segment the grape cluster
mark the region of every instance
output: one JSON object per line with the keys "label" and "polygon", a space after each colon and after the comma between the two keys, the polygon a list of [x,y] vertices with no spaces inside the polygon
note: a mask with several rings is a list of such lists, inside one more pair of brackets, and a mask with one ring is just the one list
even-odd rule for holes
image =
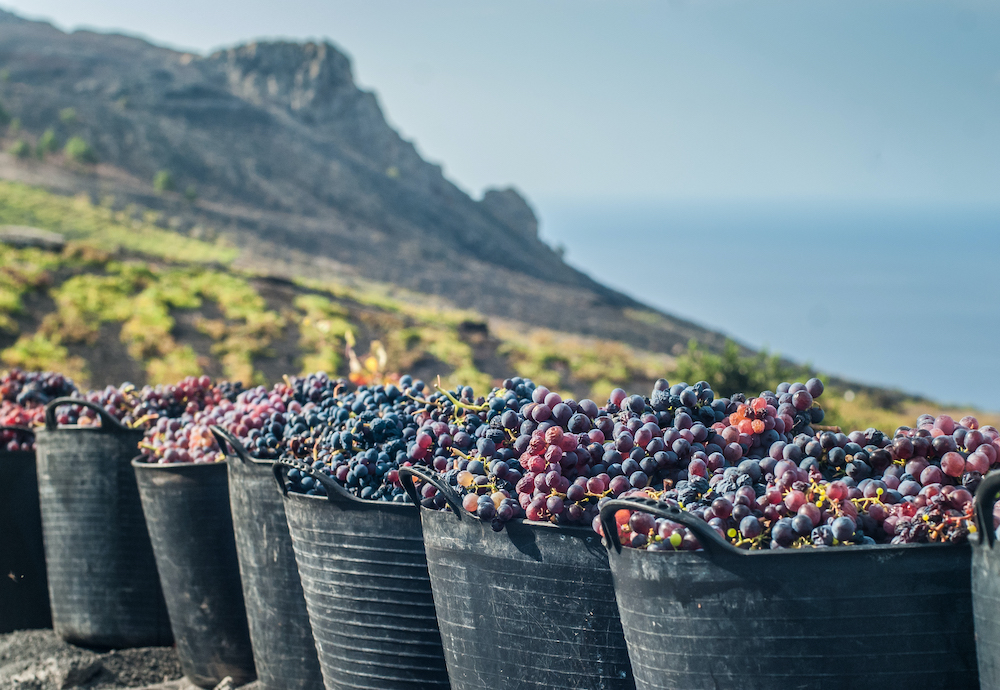
{"label": "grape cluster", "polygon": [[42,408],[53,399],[71,395],[77,390],[72,380],[59,373],[51,372],[25,372],[17,368],[13,368],[0,375],[0,397],[3,401],[14,403],[26,409],[37,409]]}
{"label": "grape cluster", "polygon": [[185,412],[180,418],[160,417],[152,427],[146,431],[143,441],[140,445],[144,461],[165,464],[218,462],[224,457],[210,429],[211,425],[220,423],[225,412],[233,406],[227,399],[217,406],[211,406],[192,415]]}
{"label": "grape cluster", "polygon": [[[77,397],[100,406],[111,416],[127,427],[147,429],[160,417],[178,418],[185,414],[192,415],[215,401],[218,394],[210,377],[206,376],[197,377],[189,376],[175,385],[146,386],[137,390],[133,384],[126,382],[117,387],[110,385],[101,390],[91,390],[82,395],[78,393],[69,397]],[[61,425],[75,424],[85,426],[100,424],[98,413],[91,408],[68,404],[57,408],[56,414],[57,423]]]}
{"label": "grape cluster", "polygon": [[[35,446],[33,433],[27,430],[13,429],[0,430],[0,448],[8,452],[15,452],[22,451],[29,452],[34,450]],[[18,413],[9,411],[5,406],[0,406],[0,416],[6,417],[12,414],[16,415]],[[9,423],[5,422],[2,424],[6,425]]]}
{"label": "grape cluster", "polygon": [[235,402],[240,394],[244,391],[244,386],[242,382],[238,381],[221,381],[216,384],[216,389],[221,397],[231,402]]}
{"label": "grape cluster", "polygon": [[44,419],[44,407],[26,407],[5,399],[0,404],[0,425],[11,427],[23,427],[23,429],[7,429],[0,431],[0,447],[9,452],[26,451],[34,451],[34,434],[28,429]]}
{"label": "grape cluster", "polygon": [[145,413],[150,422],[140,445],[144,461],[163,464],[216,462],[225,459],[209,427],[224,423],[227,415],[232,415],[235,405],[231,398],[242,390],[242,385],[223,382],[215,385],[208,376],[197,378],[189,377],[176,386],[159,387],[143,390],[134,414]]}
{"label": "grape cluster", "polygon": [[[262,385],[245,391],[240,383],[220,382],[202,395],[192,395],[190,388],[177,387],[187,394],[183,401],[183,411],[177,416],[161,415],[145,437],[144,449],[152,462],[215,462],[224,457],[210,429],[211,425],[219,425],[235,436],[252,456],[261,459],[276,459],[291,448],[297,449],[331,420],[331,408],[341,409],[334,402],[347,396],[347,382],[342,379],[331,379],[322,371],[302,377],[290,377],[268,389]],[[173,406],[174,412],[182,406]]]}
{"label": "grape cluster", "polygon": [[[611,478],[603,472],[603,433],[595,425],[601,411],[592,400],[563,400],[559,395],[522,378],[504,380],[501,387],[491,391],[486,400],[486,423],[475,446],[466,453],[455,451],[453,459],[436,462],[434,467],[461,496],[464,509],[475,514],[498,531],[511,519],[547,520],[560,524],[587,524],[597,515],[597,500],[606,494]],[[434,495],[433,487],[423,486],[424,496]],[[614,426],[606,418],[606,427]]]}
{"label": "grape cluster", "polygon": [[[664,379],[657,382],[649,399],[616,389],[603,409],[591,400],[564,400],[557,394],[523,379],[510,379],[489,394],[486,402],[488,429],[469,453],[453,451],[454,459],[435,461],[434,467],[461,495],[463,508],[488,521],[498,531],[508,519],[523,517],[563,525],[596,525],[600,499],[667,482],[687,473],[687,465],[706,468],[711,454],[721,456],[722,448],[712,442],[715,433],[706,425],[725,418],[731,401],[717,400],[707,383],[670,385]],[[434,487],[421,488],[425,501],[435,496]]]}
{"label": "grape cluster", "polygon": [[[973,515],[971,495],[964,489],[956,489],[950,492],[944,491],[931,495],[923,506],[899,515],[895,529],[894,543],[962,542],[967,540],[972,522]],[[911,502],[908,506],[916,505]],[[954,488],[949,486],[944,489]]]}
{"label": "grape cluster", "polygon": [[[387,386],[361,386],[352,392],[346,390],[328,403],[326,413],[311,427],[307,418],[293,419],[300,432],[288,440],[289,456],[312,464],[314,470],[321,471],[359,497],[368,500],[404,500],[397,472],[401,460],[406,454],[407,440],[403,433],[409,428],[408,438],[415,436],[412,420],[405,420],[405,401],[401,389],[391,384]],[[321,496],[326,493],[325,487],[306,474],[300,474],[294,469],[288,474],[296,490]],[[411,387],[414,394],[419,392]]]}
{"label": "grape cluster", "polygon": [[898,490],[905,495],[926,496],[926,505],[919,505],[916,512],[904,507],[893,507],[886,522],[895,518],[893,543],[940,541],[963,541],[972,527],[972,498],[984,474],[1000,465],[1000,432],[992,426],[980,427],[978,420],[971,416],[964,417],[957,423],[949,416],[920,415],[915,428],[902,427],[896,431],[890,450],[897,463],[906,462]]}
{"label": "grape cluster", "polygon": [[311,437],[311,430],[326,425],[335,399],[346,391],[350,384],[342,379],[331,379],[325,372],[316,372],[303,377],[288,377],[270,389],[260,386],[240,392],[235,396],[233,409],[227,412],[222,425],[237,438],[252,456],[262,459],[276,459],[286,452],[289,441]]}
{"label": "grape cluster", "polygon": [[[469,449],[485,427],[486,413],[479,410],[487,401],[473,399],[473,391],[469,386],[453,392],[441,391],[430,394],[424,382],[403,375],[398,385],[363,385],[352,391],[345,385],[338,386],[335,395],[323,400],[319,410],[304,409],[292,416],[284,441],[286,459],[309,463],[314,472],[321,472],[360,498],[367,500],[402,502],[408,500],[399,481],[398,469],[405,465],[443,466],[454,450]],[[307,473],[292,468],[288,474],[290,490],[324,496],[326,488]]]}
{"label": "grape cluster", "polygon": [[[53,399],[74,394],[76,390],[74,383],[61,374],[50,372],[26,372],[15,368],[0,374],[0,426],[32,427],[43,423],[45,405]],[[5,430],[0,432],[0,447],[8,451],[34,451],[34,435],[28,430]]]}

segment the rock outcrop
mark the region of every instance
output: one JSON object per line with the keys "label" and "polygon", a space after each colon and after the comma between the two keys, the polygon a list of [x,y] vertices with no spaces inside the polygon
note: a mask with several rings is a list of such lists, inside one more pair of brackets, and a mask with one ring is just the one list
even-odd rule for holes
{"label": "rock outcrop", "polygon": [[538,240],[538,221],[532,209],[522,195],[512,187],[500,190],[490,189],[486,191],[480,203],[491,215],[517,236],[529,242]]}

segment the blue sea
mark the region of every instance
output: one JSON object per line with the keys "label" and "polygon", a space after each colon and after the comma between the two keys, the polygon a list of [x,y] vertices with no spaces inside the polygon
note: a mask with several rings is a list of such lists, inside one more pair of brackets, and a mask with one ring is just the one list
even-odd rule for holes
{"label": "blue sea", "polygon": [[971,405],[1000,412],[1000,207],[972,207],[751,203],[640,203],[544,200],[537,205],[544,240],[565,247],[567,261],[596,279],[653,306],[724,333],[749,346],[764,347],[824,372],[922,395],[944,403]]}

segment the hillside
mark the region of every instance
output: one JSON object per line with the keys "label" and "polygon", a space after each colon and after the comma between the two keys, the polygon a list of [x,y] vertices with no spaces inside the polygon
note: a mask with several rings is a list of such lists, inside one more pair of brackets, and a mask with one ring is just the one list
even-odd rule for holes
{"label": "hillside", "polygon": [[538,223],[528,203],[514,189],[490,190],[475,201],[445,178],[440,167],[427,162],[386,123],[375,96],[356,87],[348,58],[330,43],[251,43],[205,56],[176,52],[131,37],[82,31],[68,33],[0,11],[0,104],[6,112],[0,176],[71,194],[85,192],[94,201],[123,209],[132,204],[161,211],[163,226],[185,234],[221,233],[241,250],[236,265],[291,278],[321,279],[329,275],[390,283],[422,293],[445,296],[457,306],[529,324],[591,336],[614,338],[651,351],[676,354],[693,338],[717,351],[724,342],[718,334],[653,310],[594,281],[569,266],[538,237]]}
{"label": "hillside", "polygon": [[[93,205],[85,197],[67,198],[16,183],[0,182],[0,245],[0,358],[7,366],[59,369],[83,383],[102,385],[128,380],[137,383],[172,381],[189,374],[203,373],[253,383],[274,383],[283,375],[320,369],[345,375],[349,373],[348,342],[362,359],[377,339],[386,351],[382,371],[408,371],[432,381],[438,376],[487,389],[497,379],[518,374],[540,378],[574,394],[604,396],[616,385],[634,384],[646,387],[673,364],[673,358],[613,342],[543,330],[527,335],[522,325],[458,309],[443,300],[371,282],[361,289],[331,280],[288,280],[233,267],[239,252],[225,241],[211,242],[177,236],[156,226],[154,212],[126,212]],[[68,240],[63,248],[39,248],[21,238],[31,227],[57,232]]]}
{"label": "hillside", "polygon": [[[637,348],[618,342],[548,329],[528,329],[521,323],[457,308],[445,300],[374,282],[350,285],[333,278],[288,280],[235,267],[239,251],[223,239],[212,241],[179,236],[158,226],[159,215],[137,207],[124,212],[92,203],[83,195],[71,199],[21,184],[0,181],[0,364],[65,372],[84,385],[172,382],[188,374],[202,374],[270,385],[285,375],[322,369],[339,375],[402,372],[451,385],[462,383],[484,391],[507,376],[522,375],[576,398],[606,399],[613,387],[648,392],[657,378],[708,380],[719,393],[773,389],[779,381],[810,376],[809,372],[762,354],[746,356],[733,344],[720,356],[699,348],[676,357]],[[886,429],[913,421],[919,412],[940,408],[894,393],[828,380],[828,392],[823,401],[832,422],[855,428],[874,424]]]}

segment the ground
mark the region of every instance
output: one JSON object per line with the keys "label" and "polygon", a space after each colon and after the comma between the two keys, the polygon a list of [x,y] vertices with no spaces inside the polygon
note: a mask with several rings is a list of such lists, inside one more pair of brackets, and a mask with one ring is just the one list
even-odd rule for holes
{"label": "ground", "polygon": [[[68,690],[77,688],[91,690],[117,690],[125,688],[144,690],[198,690],[195,686],[184,680],[175,650],[171,647],[159,647],[106,651],[97,651],[75,646],[62,641],[52,630],[29,630],[0,635],[0,690]],[[217,690],[235,690],[234,686],[223,681]],[[257,690],[257,683],[242,686],[241,690]]]}

